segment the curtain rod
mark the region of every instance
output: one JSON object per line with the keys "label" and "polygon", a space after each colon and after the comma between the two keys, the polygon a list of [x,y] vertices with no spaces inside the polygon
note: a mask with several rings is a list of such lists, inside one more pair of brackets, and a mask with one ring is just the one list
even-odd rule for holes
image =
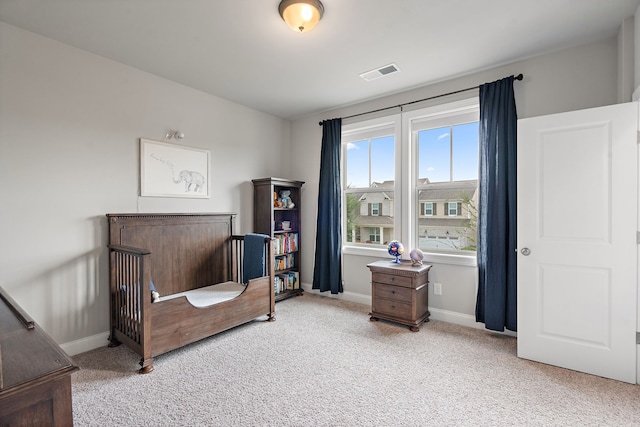
{"label": "curtain rod", "polygon": [[[404,106],[413,104],[425,101],[439,98],[468,91],[479,88],[479,86],[473,86],[475,87],[470,87],[451,92],[430,97],[421,99],[400,104],[394,106],[386,107],[378,109],[352,115],[343,117],[342,119],[347,119],[359,116],[382,111],[395,108],[400,108]],[[514,76],[514,80],[523,80],[523,74],[521,73],[516,76]],[[321,127],[324,121],[320,121],[319,124]]]}

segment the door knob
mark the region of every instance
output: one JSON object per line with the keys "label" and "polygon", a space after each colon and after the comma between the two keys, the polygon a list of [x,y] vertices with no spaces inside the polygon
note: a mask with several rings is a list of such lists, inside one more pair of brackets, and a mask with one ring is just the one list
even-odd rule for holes
{"label": "door knob", "polygon": [[530,255],[531,252],[529,248],[526,247],[522,249],[521,252],[524,256],[526,256]]}

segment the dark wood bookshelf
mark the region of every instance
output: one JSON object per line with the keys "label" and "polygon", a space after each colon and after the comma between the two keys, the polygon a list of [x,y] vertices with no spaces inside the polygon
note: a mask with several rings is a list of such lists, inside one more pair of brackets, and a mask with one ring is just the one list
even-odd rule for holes
{"label": "dark wood bookshelf", "polygon": [[[288,267],[275,271],[276,278],[291,274],[296,278],[294,288],[288,290],[285,285],[278,291],[274,282],[275,302],[303,293],[300,277],[301,247],[301,191],[304,181],[270,177],[252,180],[254,189],[254,232],[269,235],[278,242],[286,237],[295,238],[297,245],[282,250],[274,256],[276,264],[290,255],[294,263]],[[293,207],[280,207],[275,205],[275,197],[280,198],[281,192],[287,190],[291,192],[290,197]],[[289,222],[289,227],[285,229],[281,228],[283,222]]]}

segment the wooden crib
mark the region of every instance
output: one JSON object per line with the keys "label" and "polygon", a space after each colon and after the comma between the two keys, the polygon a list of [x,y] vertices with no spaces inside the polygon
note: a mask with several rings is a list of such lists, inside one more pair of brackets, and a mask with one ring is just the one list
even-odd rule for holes
{"label": "wooden crib", "polygon": [[[175,349],[264,316],[270,321],[275,320],[273,281],[274,276],[271,239],[267,236],[263,236],[265,275],[244,281],[243,273],[245,236],[233,235],[233,221],[236,214],[200,213],[185,214],[108,214],[110,263],[110,347],[124,343],[140,355],[141,374],[153,371],[153,357]],[[204,302],[195,302],[195,294],[206,297]],[[206,301],[210,296],[218,301],[212,305]]]}

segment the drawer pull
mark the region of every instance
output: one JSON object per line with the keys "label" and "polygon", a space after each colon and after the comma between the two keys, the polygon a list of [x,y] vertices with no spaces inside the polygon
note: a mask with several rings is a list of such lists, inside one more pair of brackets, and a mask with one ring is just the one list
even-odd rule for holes
{"label": "drawer pull", "polygon": [[392,289],[391,294],[395,294],[396,293],[394,289],[393,291]]}
{"label": "drawer pull", "polygon": [[395,277],[391,277],[391,281],[392,283],[395,279]]}

